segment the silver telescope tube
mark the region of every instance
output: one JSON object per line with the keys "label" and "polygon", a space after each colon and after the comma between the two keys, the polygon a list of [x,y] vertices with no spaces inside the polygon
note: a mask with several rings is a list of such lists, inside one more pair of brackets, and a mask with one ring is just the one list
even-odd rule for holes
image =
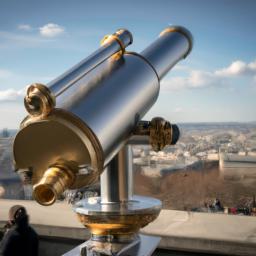
{"label": "silver telescope tube", "polygon": [[[32,107],[43,109],[40,104],[51,100],[52,88],[59,93],[54,106],[48,114],[40,116],[30,114],[21,124],[21,129],[16,136],[13,148],[15,164],[17,168],[28,168],[33,169],[33,184],[37,183],[44,188],[43,192],[45,200],[44,204],[48,204],[53,201],[48,194],[55,195],[67,188],[77,188],[94,183],[105,168],[133,134],[138,123],[157,100],[160,88],[160,80],[177,62],[188,54],[192,47],[192,38],[190,33],[182,27],[169,27],[163,31],[158,39],[141,54],[123,51],[121,55],[113,55],[105,60],[107,54],[93,64],[86,75],[81,75],[86,69],[80,70],[92,61],[89,57],[84,64],[79,64],[65,75],[57,79],[56,83],[52,83],[51,87],[41,86],[47,93],[42,95],[35,93],[35,97],[30,98]],[[48,176],[57,173],[62,174],[62,170],[66,171],[66,177],[60,176],[54,183]],[[125,44],[128,44],[130,36],[124,32],[124,36],[127,40]],[[42,177],[49,182],[46,187]],[[45,178],[46,169],[49,175]],[[120,50],[117,44],[115,50]],[[72,168],[73,176],[69,174]],[[72,86],[68,85],[72,80]],[[59,184],[64,184],[60,188]],[[69,166],[78,166],[73,168]]]}
{"label": "silver telescope tube", "polygon": [[105,36],[101,42],[101,47],[89,56],[80,62],[60,76],[55,79],[46,85],[47,87],[41,84],[35,84],[29,87],[27,93],[25,100],[25,106],[27,110],[30,114],[35,116],[46,115],[55,107],[56,102],[56,98],[66,90],[68,89],[78,81],[101,63],[115,54],[119,53],[122,54],[124,53],[125,49],[128,45],[132,44],[133,38],[131,33],[127,30],[123,29],[118,29],[114,34]]}
{"label": "silver telescope tube", "polygon": [[[155,102],[158,96],[160,87],[159,81],[167,71],[171,69],[173,65],[189,53],[192,47],[192,36],[187,30],[180,27],[169,27],[163,31],[155,42],[140,54],[129,52],[125,52],[121,59],[108,59],[99,65],[86,76],[85,76],[70,89],[58,97],[57,108],[64,109],[78,117],[92,130],[100,144],[104,155],[104,166],[106,166],[113,157],[122,147],[130,136],[138,121],[142,118]],[[158,54],[162,57],[158,58]]]}
{"label": "silver telescope tube", "polygon": [[192,49],[193,42],[193,38],[191,34],[188,30],[183,27],[179,26],[171,26],[173,27],[168,27],[160,33],[159,38],[148,47],[140,53],[147,61],[149,61],[154,68],[160,79],[162,79],[167,72],[180,60],[184,58],[189,54]]}
{"label": "silver telescope tube", "polygon": [[47,85],[50,90],[56,97],[58,96],[71,86],[77,81],[87,74],[94,68],[107,59],[120,51],[124,52],[126,47],[131,44],[133,40],[132,35],[128,30],[121,29],[123,30],[119,30],[114,34],[109,36],[105,36],[102,41],[102,45],[99,49],[89,56],[76,65],[54,80]]}

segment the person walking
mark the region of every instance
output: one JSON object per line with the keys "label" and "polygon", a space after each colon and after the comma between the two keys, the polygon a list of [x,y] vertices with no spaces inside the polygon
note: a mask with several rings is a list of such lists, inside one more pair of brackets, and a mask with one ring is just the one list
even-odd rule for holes
{"label": "person walking", "polygon": [[30,256],[38,256],[38,245],[39,247],[38,236],[34,230],[29,224],[29,217],[26,210],[23,206],[19,205],[15,205],[10,208],[9,213],[9,220],[6,226],[7,227],[3,238],[0,244],[0,256],[19,256],[23,255]]}

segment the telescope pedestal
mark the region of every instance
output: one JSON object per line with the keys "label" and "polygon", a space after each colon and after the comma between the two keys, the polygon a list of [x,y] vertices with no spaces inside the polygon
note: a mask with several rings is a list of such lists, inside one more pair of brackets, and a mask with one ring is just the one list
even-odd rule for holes
{"label": "telescope pedestal", "polygon": [[[94,197],[82,200],[74,205],[74,209],[79,219],[85,227],[89,228],[91,233],[91,239],[84,244],[85,248],[81,250],[81,256],[86,255],[94,256],[107,255],[124,255],[123,252],[129,250],[133,250],[132,255],[151,255],[158,243],[160,239],[137,235],[140,229],[156,219],[160,212],[162,203],[157,199],[141,196],[133,196],[133,184],[131,150],[130,146],[125,146],[110,163],[101,176],[101,197]],[[134,253],[140,248],[139,253],[148,249],[148,254],[138,254]],[[154,243],[148,241],[154,239]]]}
{"label": "telescope pedestal", "polygon": [[105,203],[103,204],[100,197],[95,197],[79,201],[74,207],[74,209],[77,214],[79,219],[84,226],[90,229],[92,235],[100,237],[101,236],[132,236],[138,232],[140,228],[144,227],[149,223],[153,221],[158,215],[160,211],[161,207],[161,202],[158,200],[153,198],[138,196],[134,196],[130,201],[126,202],[107,204]]}
{"label": "telescope pedestal", "polygon": [[[148,256],[152,255],[152,254],[157,247],[160,241],[160,237],[152,236],[145,235],[139,234],[136,239],[132,242],[125,244],[123,244],[122,250],[118,252],[115,256],[125,256],[129,255],[136,256]],[[103,252],[97,254],[91,250],[93,243],[90,239],[70,251],[64,254],[63,256],[99,256],[108,255],[110,254],[102,254],[105,252],[101,251]],[[106,253],[110,252],[105,250]],[[109,245],[109,243],[106,244]]]}

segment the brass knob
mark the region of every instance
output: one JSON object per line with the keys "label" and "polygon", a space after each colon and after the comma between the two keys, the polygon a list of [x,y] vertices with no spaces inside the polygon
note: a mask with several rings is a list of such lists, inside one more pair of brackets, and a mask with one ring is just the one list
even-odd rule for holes
{"label": "brass knob", "polygon": [[24,99],[24,104],[26,109],[31,116],[37,116],[35,117],[42,116],[47,116],[55,106],[55,98],[51,93],[49,89],[44,85],[36,83],[37,84],[33,84],[28,88],[27,93]]}
{"label": "brass knob", "polygon": [[140,121],[137,126],[133,133],[135,134],[133,135],[144,135],[149,136],[149,142],[151,145],[154,151],[159,151],[163,149],[166,145],[175,145],[179,139],[180,133],[178,126],[174,124],[172,124],[168,121],[160,117],[156,117],[149,121]]}

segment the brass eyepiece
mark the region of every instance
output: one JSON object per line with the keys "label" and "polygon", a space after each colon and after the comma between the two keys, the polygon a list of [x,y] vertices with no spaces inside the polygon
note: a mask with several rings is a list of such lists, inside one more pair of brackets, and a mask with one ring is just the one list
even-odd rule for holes
{"label": "brass eyepiece", "polygon": [[47,86],[41,84],[35,83],[30,86],[27,91],[27,94],[24,99],[24,104],[26,109],[31,116],[47,116],[55,106],[55,98],[51,93]]}
{"label": "brass eyepiece", "polygon": [[75,179],[75,173],[74,169],[72,169],[66,166],[57,164],[52,166],[48,169],[45,172],[39,183],[35,184],[33,188],[33,194],[36,201],[40,204],[46,206],[52,205],[63,192],[67,189],[74,183]]}

